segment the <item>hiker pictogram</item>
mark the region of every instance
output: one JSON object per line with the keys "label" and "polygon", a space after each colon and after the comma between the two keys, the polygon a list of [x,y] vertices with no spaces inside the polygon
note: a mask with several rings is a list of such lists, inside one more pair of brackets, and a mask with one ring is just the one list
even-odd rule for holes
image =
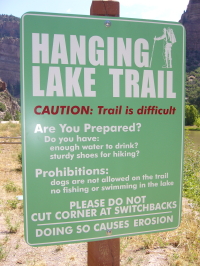
{"label": "hiker pictogram", "polygon": [[163,68],[172,68],[172,46],[175,42],[176,44],[176,39],[175,35],[173,31],[173,29],[169,28],[164,28],[163,31],[163,35],[159,37],[154,37],[154,41],[151,58],[150,65],[151,67],[152,62],[153,54],[155,47],[155,45],[156,41],[163,40],[164,40],[164,46],[163,57],[165,62],[165,66],[164,64]]}

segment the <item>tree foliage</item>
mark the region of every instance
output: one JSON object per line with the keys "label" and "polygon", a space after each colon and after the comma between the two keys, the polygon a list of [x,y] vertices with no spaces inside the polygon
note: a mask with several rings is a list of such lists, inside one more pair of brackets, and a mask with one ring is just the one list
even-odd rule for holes
{"label": "tree foliage", "polygon": [[195,121],[195,123],[194,124],[198,127],[200,127],[200,117],[198,117]]}
{"label": "tree foliage", "polygon": [[200,113],[200,51],[187,51],[186,58],[186,71],[187,69],[186,78],[186,104],[190,105],[194,105],[198,110]]}
{"label": "tree foliage", "polygon": [[186,105],[185,110],[185,124],[188,125],[194,125],[194,124],[198,117],[198,110],[192,105]]}

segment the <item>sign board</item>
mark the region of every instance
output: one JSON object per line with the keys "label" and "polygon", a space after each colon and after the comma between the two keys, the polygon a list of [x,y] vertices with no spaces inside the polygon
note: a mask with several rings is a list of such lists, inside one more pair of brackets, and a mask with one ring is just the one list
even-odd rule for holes
{"label": "sign board", "polygon": [[112,18],[72,15],[39,13],[25,13],[21,20],[21,69],[23,140],[23,171],[24,189],[25,235],[27,243],[33,246],[50,245],[100,240],[140,234],[158,232],[175,229],[179,226],[181,215],[181,195],[183,156],[183,141],[185,62],[185,32],[183,26],[175,22],[153,21],[123,18]]}

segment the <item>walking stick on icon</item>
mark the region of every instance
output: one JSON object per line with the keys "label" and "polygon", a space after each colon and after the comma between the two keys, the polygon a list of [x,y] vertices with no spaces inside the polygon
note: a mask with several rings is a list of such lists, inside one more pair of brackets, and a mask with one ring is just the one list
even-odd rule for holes
{"label": "walking stick on icon", "polygon": [[[153,53],[154,52],[155,40],[154,38],[153,49],[152,49],[151,60],[150,60],[150,68],[152,63]],[[156,37],[155,37],[156,38]]]}

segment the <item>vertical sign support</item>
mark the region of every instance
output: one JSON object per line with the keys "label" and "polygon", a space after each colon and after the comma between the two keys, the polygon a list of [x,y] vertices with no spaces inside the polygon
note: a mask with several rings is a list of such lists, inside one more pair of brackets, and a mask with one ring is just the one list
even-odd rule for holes
{"label": "vertical sign support", "polygon": [[[120,264],[120,237],[115,239],[104,240],[100,241],[88,242],[88,266],[92,266],[96,265],[101,266],[110,266],[108,265],[119,266]],[[106,1],[92,1],[90,12],[90,15],[105,16],[119,17],[119,2],[110,0]]]}

